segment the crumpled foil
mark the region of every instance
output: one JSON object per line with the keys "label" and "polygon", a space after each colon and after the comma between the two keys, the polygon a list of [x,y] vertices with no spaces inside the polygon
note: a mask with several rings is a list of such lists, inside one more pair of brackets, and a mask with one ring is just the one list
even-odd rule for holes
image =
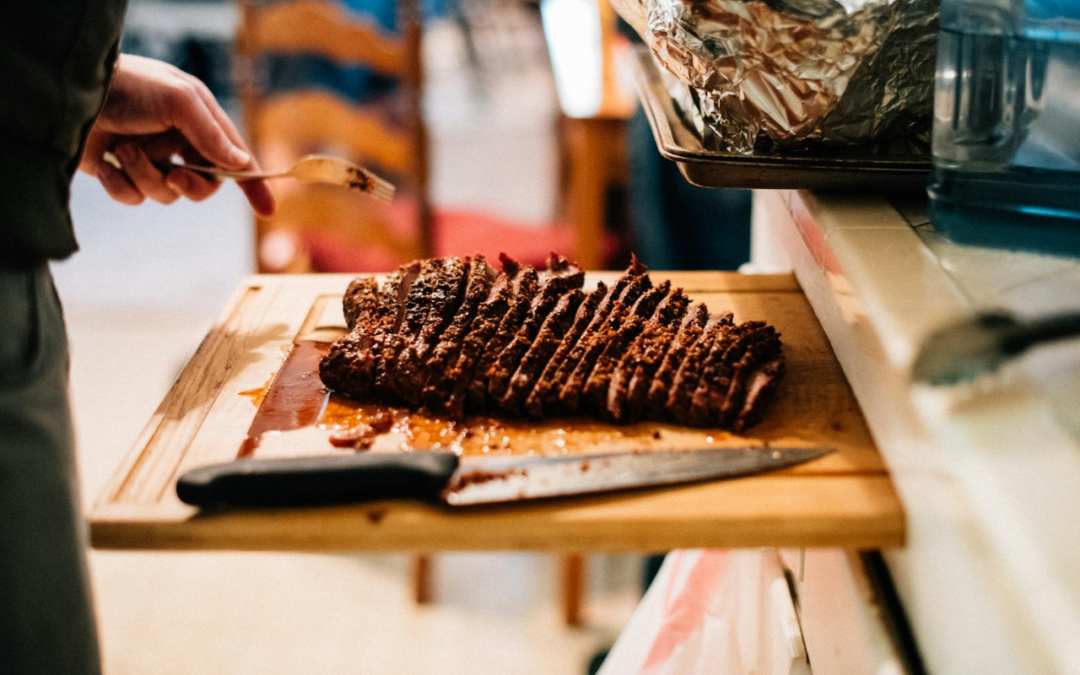
{"label": "crumpled foil", "polygon": [[611,0],[617,11],[641,34],[661,64],[687,88],[694,108],[687,111],[688,97],[675,97],[692,117],[698,114],[713,134],[710,145],[740,153],[823,144],[877,149],[907,141],[915,148],[928,143],[931,122],[938,12],[937,0]]}

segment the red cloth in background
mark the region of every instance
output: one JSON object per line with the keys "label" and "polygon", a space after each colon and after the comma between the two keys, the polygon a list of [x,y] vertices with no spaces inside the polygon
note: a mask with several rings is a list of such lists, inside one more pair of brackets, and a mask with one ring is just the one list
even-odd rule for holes
{"label": "red cloth in background", "polygon": [[[434,247],[436,256],[484,254],[493,263],[502,252],[524,264],[543,267],[550,252],[555,251],[572,257],[574,246],[574,233],[570,226],[557,223],[529,225],[510,222],[491,215],[472,211],[438,210],[434,216]],[[350,242],[343,242],[332,234],[312,233],[305,238],[314,270],[320,272],[385,272],[395,269],[405,261],[396,259],[391,252],[374,246],[369,247]],[[617,240],[612,236],[605,244],[605,253],[610,257],[617,247]]]}

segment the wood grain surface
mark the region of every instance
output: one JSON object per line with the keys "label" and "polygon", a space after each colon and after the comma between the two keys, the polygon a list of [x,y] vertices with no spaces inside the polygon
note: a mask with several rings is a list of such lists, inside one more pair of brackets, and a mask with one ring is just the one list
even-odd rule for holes
{"label": "wood grain surface", "polygon": [[[872,548],[901,546],[904,541],[904,511],[856,402],[825,335],[793,277],[786,275],[754,276],[712,272],[652,273],[654,281],[669,279],[715,311],[729,308],[738,320],[764,319],[782,332],[789,370],[766,420],[743,435],[654,423],[622,427],[594,424],[579,428],[559,420],[542,425],[506,424],[507,443],[499,452],[597,452],[630,449],[652,450],[754,444],[815,446],[836,450],[825,458],[781,472],[720,482],[546,502],[462,510],[400,502],[321,508],[201,513],[175,497],[175,478],[192,467],[233,460],[257,411],[248,392],[267,387],[295,340],[334,340],[344,329],[339,299],[351,275],[256,276],[243,283],[111,479],[91,514],[92,542],[98,548],[276,550],[567,550],[659,551],[683,547],[814,546]],[[339,453],[326,442],[331,430],[312,427],[277,439],[255,456]],[[616,277],[616,273],[590,273],[587,286]]]}

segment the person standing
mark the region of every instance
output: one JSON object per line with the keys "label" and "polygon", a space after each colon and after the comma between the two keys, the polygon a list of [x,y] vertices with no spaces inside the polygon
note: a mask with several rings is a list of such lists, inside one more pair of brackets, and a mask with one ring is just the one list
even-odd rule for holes
{"label": "person standing", "polygon": [[[173,156],[232,169],[258,169],[244,141],[208,89],[198,80],[164,63],[118,53],[126,0],[47,0],[39,2],[7,2],[0,5],[0,218],[0,672],[4,675],[95,675],[100,673],[100,657],[86,562],[87,532],[80,509],[68,388],[68,346],[62,310],[48,267],[49,261],[67,258],[78,249],[69,212],[70,183],[77,169],[96,177],[115,200],[134,206],[148,198],[167,205],[182,197],[203,200],[215,193],[220,183],[185,170],[163,168]],[[241,185],[254,211],[271,215],[275,203],[265,181],[251,181]],[[103,160],[106,150],[115,153],[122,169]]]}

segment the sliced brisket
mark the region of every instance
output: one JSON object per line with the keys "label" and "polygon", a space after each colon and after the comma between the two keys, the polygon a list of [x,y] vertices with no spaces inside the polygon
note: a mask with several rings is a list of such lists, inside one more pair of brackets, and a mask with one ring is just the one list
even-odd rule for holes
{"label": "sliced brisket", "polygon": [[539,290],[539,276],[535,269],[526,266],[515,278],[513,299],[510,307],[501,320],[497,328],[485,346],[476,364],[472,379],[467,388],[467,404],[476,409],[485,406],[488,399],[487,390],[489,375],[499,355],[512,339],[527,317]]}
{"label": "sliced brisket", "polygon": [[426,363],[427,376],[422,391],[422,399],[429,407],[433,407],[430,400],[434,400],[436,407],[445,394],[444,380],[446,371],[454,366],[482,303],[489,299],[499,274],[487,262],[483,255],[477,255],[472,258],[469,268],[467,284],[462,302],[450,325],[445,330]]}
{"label": "sliced brisket", "polygon": [[365,324],[370,324],[377,314],[380,302],[378,282],[373,277],[357,277],[349,285],[343,298],[343,311],[346,324],[349,330],[354,329],[358,321]]}
{"label": "sliced brisket", "polygon": [[534,389],[543,370],[559,346],[574,322],[576,313],[585,298],[584,292],[575,288],[561,298],[556,306],[547,317],[531,344],[520,360],[520,364],[510,379],[506,391],[498,400],[499,407],[509,412],[520,413],[522,405]]}
{"label": "sliced brisket", "polygon": [[743,406],[732,427],[735,432],[739,433],[761,421],[768,406],[773,398],[786,369],[786,362],[781,355],[754,371],[749,383]]}
{"label": "sliced brisket", "polygon": [[644,405],[649,383],[659,366],[664,354],[671,343],[688,308],[689,301],[681,289],[676,289],[662,301],[644,327],[640,335],[629,347],[612,375],[611,382],[607,393],[606,410],[611,419],[620,421],[627,417],[631,419],[644,417]]}
{"label": "sliced brisket", "polygon": [[733,325],[731,313],[710,316],[704,304],[691,307],[684,293],[666,282],[656,288],[636,259],[610,289],[601,283],[593,293],[583,293],[584,273],[568,260],[553,254],[541,273],[502,256],[502,272],[497,275],[482,256],[432,259],[405,265],[379,285],[373,278],[359,278],[350,283],[342,302],[349,332],[333,345],[319,365],[325,385],[346,395],[428,408],[455,417],[498,409],[511,414],[594,413],[621,423],[650,418],[742,431],[761,419],[786,369],[779,333],[762,321]]}
{"label": "sliced brisket", "polygon": [[409,337],[406,346],[399,356],[395,374],[398,383],[397,394],[402,401],[413,406],[417,404],[427,377],[427,356],[453,319],[461,304],[468,276],[469,259],[452,257],[444,259],[434,281],[429,299],[427,316],[423,320],[419,331]]}
{"label": "sliced brisket", "polygon": [[650,383],[646,400],[651,417],[663,418],[665,408],[675,376],[689,349],[701,335],[709,318],[708,309],[702,304],[696,304],[690,311],[680,326]]}
{"label": "sliced brisket", "polygon": [[530,417],[538,418],[543,415],[545,406],[556,400],[563,381],[558,378],[560,367],[566,360],[581,336],[595,316],[601,304],[608,295],[608,289],[603,282],[599,282],[596,289],[590,293],[578,308],[571,325],[562,337],[554,352],[548,360],[530,393],[525,400],[525,411]]}
{"label": "sliced brisket", "polygon": [[724,329],[731,325],[731,314],[711,316],[701,335],[689,348],[674,377],[665,407],[665,410],[670,418],[681,423],[687,423],[691,399],[696,390],[703,364],[708,356],[713,345],[719,338]]}
{"label": "sliced brisket", "polygon": [[446,372],[441,385],[424,398],[428,406],[434,410],[447,412],[457,420],[464,416],[468,389],[477,365],[490,339],[494,335],[513,303],[517,282],[530,268],[523,270],[516,262],[503,257],[503,272],[496,281],[487,299],[479,308],[460,351],[456,364]]}
{"label": "sliced brisket", "polygon": [[395,330],[382,332],[375,337],[379,349],[374,388],[377,393],[393,400],[400,400],[399,392],[401,384],[396,375],[398,357],[405,348],[410,338],[418,332],[427,316],[429,305],[438,277],[442,270],[442,259],[430,259],[423,261],[418,275],[405,295],[403,305],[399,311]]}
{"label": "sliced brisket", "polygon": [[567,292],[581,288],[584,281],[584,274],[579,268],[560,256],[552,255],[548,262],[548,269],[540,275],[540,287],[522,324],[508,344],[500,352],[488,370],[487,375],[487,390],[490,400],[499,402],[506,392],[511,378],[540,331],[541,327],[558,302]]}
{"label": "sliced brisket", "polygon": [[632,306],[643,293],[651,289],[651,281],[648,276],[640,274],[634,276],[621,293],[612,303],[606,319],[595,328],[591,325],[579,341],[576,351],[580,350],[580,357],[559,393],[559,405],[562,410],[571,413],[579,412],[582,405],[582,397],[586,383],[599,357],[606,345],[616,334],[628,316]]}
{"label": "sliced brisket", "polygon": [[592,409],[602,413],[606,411],[607,395],[613,375],[623,356],[640,334],[660,304],[670,293],[670,282],[666,281],[659,286],[641,295],[630,309],[626,319],[614,335],[606,341],[585,384],[583,395]]}
{"label": "sliced brisket", "polygon": [[332,346],[329,352],[320,363],[320,374],[324,382],[331,388],[354,397],[363,397],[371,394],[386,338],[395,331],[404,312],[404,300],[419,274],[421,267],[421,262],[413,262],[403,266],[396,272],[388,276],[377,296],[374,306],[366,322],[358,301],[349,311],[354,315],[353,330]]}

